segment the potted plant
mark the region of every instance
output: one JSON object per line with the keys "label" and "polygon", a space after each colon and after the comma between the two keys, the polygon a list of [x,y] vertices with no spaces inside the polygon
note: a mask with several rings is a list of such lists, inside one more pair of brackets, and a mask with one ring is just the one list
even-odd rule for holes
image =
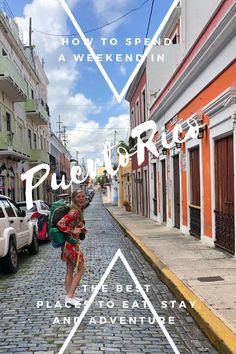
{"label": "potted plant", "polygon": [[124,200],[122,204],[123,204],[123,205],[126,209],[127,212],[131,212],[131,206],[129,201],[125,200]]}

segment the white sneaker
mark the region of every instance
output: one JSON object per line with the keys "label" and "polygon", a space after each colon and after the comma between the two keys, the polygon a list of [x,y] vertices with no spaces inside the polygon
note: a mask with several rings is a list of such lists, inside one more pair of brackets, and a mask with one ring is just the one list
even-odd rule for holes
{"label": "white sneaker", "polygon": [[[70,308],[72,306],[78,308],[82,307],[81,306],[81,301],[83,300],[75,297],[74,298],[70,298],[66,296],[65,299],[65,306]],[[69,304],[70,306],[67,305]]]}
{"label": "white sneaker", "polygon": [[[73,306],[74,308],[75,306],[75,302],[74,298],[70,298],[66,296],[65,299],[65,306],[69,308],[72,306]],[[67,304],[71,305],[71,306],[67,306],[69,305]]]}
{"label": "white sneaker", "polygon": [[81,308],[82,304],[82,301],[83,299],[75,297],[74,296],[75,304],[76,309],[77,308]]}
{"label": "white sneaker", "polygon": [[83,300],[80,298],[74,297],[74,300],[78,302],[81,302]]}

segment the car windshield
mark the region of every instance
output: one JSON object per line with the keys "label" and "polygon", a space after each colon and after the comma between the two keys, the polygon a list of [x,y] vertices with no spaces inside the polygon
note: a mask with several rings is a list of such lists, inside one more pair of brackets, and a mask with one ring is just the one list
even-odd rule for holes
{"label": "car windshield", "polygon": [[37,211],[37,207],[35,203],[34,203],[32,208],[28,210],[27,211],[26,204],[25,202],[24,204],[22,203],[20,204],[18,204],[18,206],[21,210],[27,212],[25,213],[29,212],[33,212]]}

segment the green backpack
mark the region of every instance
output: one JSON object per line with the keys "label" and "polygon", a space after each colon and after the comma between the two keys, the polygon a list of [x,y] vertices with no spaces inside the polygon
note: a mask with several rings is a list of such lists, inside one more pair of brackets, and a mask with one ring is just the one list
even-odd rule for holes
{"label": "green backpack", "polygon": [[65,243],[67,236],[66,234],[62,232],[57,228],[57,224],[61,218],[62,219],[70,210],[70,207],[68,203],[63,199],[61,199],[51,204],[50,212],[47,227],[47,231],[52,241],[52,244],[54,248],[58,248],[62,246]]}

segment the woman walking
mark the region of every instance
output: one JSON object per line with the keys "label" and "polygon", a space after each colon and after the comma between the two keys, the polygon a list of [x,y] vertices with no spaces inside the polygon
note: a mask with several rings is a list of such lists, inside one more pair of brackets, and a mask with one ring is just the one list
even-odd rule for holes
{"label": "woman walking", "polygon": [[72,202],[71,209],[57,224],[57,228],[62,232],[67,234],[66,241],[62,249],[61,259],[65,262],[67,266],[65,283],[66,285],[66,295],[65,302],[70,305],[75,306],[76,301],[79,301],[79,299],[75,297],[75,293],[76,289],[79,284],[84,272],[84,257],[81,251],[80,246],[80,239],[86,232],[84,227],[85,221],[84,222],[83,212],[85,201],[85,192],[81,190],[77,190],[72,193]]}

